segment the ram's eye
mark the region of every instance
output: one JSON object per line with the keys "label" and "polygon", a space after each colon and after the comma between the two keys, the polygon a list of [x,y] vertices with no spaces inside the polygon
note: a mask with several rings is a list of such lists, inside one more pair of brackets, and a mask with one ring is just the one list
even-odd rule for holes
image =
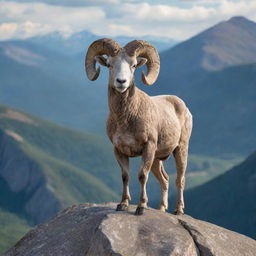
{"label": "ram's eye", "polygon": [[131,68],[136,68],[136,64],[135,64],[131,66],[133,67]]}

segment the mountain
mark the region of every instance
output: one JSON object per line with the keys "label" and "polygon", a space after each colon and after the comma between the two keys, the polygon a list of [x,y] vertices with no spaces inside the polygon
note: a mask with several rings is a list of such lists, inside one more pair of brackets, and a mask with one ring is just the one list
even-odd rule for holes
{"label": "mountain", "polygon": [[[60,32],[54,32],[46,35],[29,38],[24,41],[33,43],[37,45],[42,46],[54,51],[70,56],[78,56],[85,53],[85,51],[93,41],[107,36],[97,35],[85,30],[75,33],[68,37],[64,37]],[[146,40],[155,45],[158,51],[163,51],[178,43],[178,42],[170,39],[166,37],[161,37],[145,36],[139,39]],[[111,38],[116,41],[123,45],[135,39],[133,37],[123,36],[118,36],[116,37]]]}
{"label": "mountain", "polygon": [[76,131],[48,122],[27,114],[18,110],[0,105],[0,112],[0,207],[4,210],[15,213],[22,217],[26,218],[30,223],[39,223],[54,215],[57,211],[65,206],[78,202],[102,202],[118,199],[117,193],[121,189],[120,178],[120,172],[114,159],[110,145],[105,142],[105,140],[91,134]]}
{"label": "mountain", "polygon": [[[107,200],[119,200],[119,195],[122,187],[120,171],[112,152],[112,147],[109,142],[100,137],[61,126],[55,124],[10,107],[0,105],[0,193],[0,208],[16,213],[34,223],[40,222],[55,214],[58,209],[77,202],[89,201],[100,202]],[[218,159],[200,156],[190,155],[188,173],[188,188],[203,183],[237,163],[241,159]],[[136,159],[131,162],[131,187],[133,202],[137,202],[139,195],[139,183],[137,179],[137,174],[140,162]],[[152,176],[149,182],[150,188],[149,195],[151,199],[158,196],[159,187]],[[174,161],[166,163],[168,172],[171,176],[175,176]]]}
{"label": "mountain", "polygon": [[[255,52],[256,27],[255,23],[242,17],[235,17],[227,21],[222,22],[184,42],[177,45],[161,53],[161,69],[159,78],[155,85],[148,87],[141,85],[140,76],[137,80],[138,86],[151,95],[164,94],[175,94],[182,98],[188,105],[194,117],[194,126],[190,147],[192,154],[203,155],[225,158],[245,156],[253,152],[256,141],[254,134],[256,123],[256,116],[254,115],[256,75],[255,68],[256,59]],[[83,40],[93,41],[95,36],[85,31],[74,35],[66,41],[57,34],[31,40],[0,42],[0,102],[13,106],[28,112],[69,127],[94,133],[105,136],[105,122],[108,110],[107,101],[107,71],[103,67],[99,79],[94,82],[89,82],[84,73],[84,55],[87,47],[82,48],[84,53],[67,55],[68,50],[56,50],[72,47],[81,49]]]}
{"label": "mountain", "polygon": [[165,63],[168,59],[171,72],[180,70],[180,72],[194,72],[199,69],[207,70],[209,71],[220,70],[227,67],[252,63],[256,62],[256,47],[254,43],[256,39],[256,23],[243,17],[234,17],[229,20],[221,22],[189,39],[175,46],[171,49],[164,51],[161,56],[161,60]]}
{"label": "mountain", "polygon": [[230,170],[207,183],[185,192],[186,209],[186,213],[196,218],[208,221],[251,237],[255,239],[256,237],[256,218],[255,220],[256,212],[256,206],[255,202],[256,194],[256,152],[251,155],[243,162]]}
{"label": "mountain", "polygon": [[254,42],[256,41],[256,23],[248,20],[242,17],[235,17],[227,21],[222,22],[208,29],[186,41],[179,44],[168,50],[161,53],[161,69],[159,78],[155,86],[144,88],[145,91],[152,95],[159,94],[172,94],[177,95],[185,100],[193,115],[194,119],[194,127],[191,142],[191,149],[193,153],[199,154],[203,152],[208,155],[223,156],[232,154],[239,155],[239,154],[246,155],[251,154],[255,147],[256,139],[254,132],[256,125],[256,117],[254,113],[256,106],[255,98],[256,94],[256,46]]}
{"label": "mountain", "polygon": [[[61,35],[57,33],[25,40],[8,41],[0,42],[0,101],[4,104],[11,105],[25,111],[64,125],[77,129],[97,133],[101,135],[105,133],[105,122],[108,110],[107,99],[107,70],[102,69],[101,75],[97,81],[93,83],[87,80],[84,70],[84,62],[85,52],[90,43],[99,37],[84,31],[65,39]],[[132,39],[127,37],[119,37],[118,41],[124,42]],[[169,45],[168,41],[163,42]],[[95,111],[87,111],[92,109]]]}
{"label": "mountain", "polygon": [[[102,69],[101,75],[97,81],[93,83],[87,80],[84,70],[84,61],[85,53],[89,45],[95,40],[103,37],[95,35],[87,31],[81,31],[66,38],[57,32],[24,40],[13,40],[0,42],[0,102],[16,107],[25,111],[64,125],[77,129],[91,132],[101,134],[105,133],[105,122],[107,114],[107,71]],[[177,43],[167,38],[157,38],[148,36],[143,39],[149,40],[159,48],[159,50],[165,49]],[[122,44],[124,44],[134,39],[129,37],[117,37],[113,38]],[[86,110],[94,108],[93,112]]]}
{"label": "mountain", "polygon": [[[74,128],[102,134],[105,130],[105,121],[107,110],[107,85],[100,80],[91,86],[86,79],[84,71],[83,60],[84,56],[74,57],[66,56],[59,53],[34,44],[23,41],[7,41],[5,42],[0,42],[0,102],[16,107],[25,111],[64,125]],[[104,71],[102,74],[101,79],[104,79]],[[87,111],[93,109],[95,111]]]}
{"label": "mountain", "polygon": [[88,133],[80,132],[54,124],[16,109],[2,105],[0,105],[0,253],[9,248],[29,230],[36,224],[46,220],[54,215],[62,208],[80,202],[94,202],[116,201],[120,198],[116,195],[121,191],[120,172],[113,157],[112,149],[104,139]]}
{"label": "mountain", "polygon": [[[119,201],[122,189],[121,174],[113,155],[110,143],[98,136],[64,127],[47,121],[19,110],[0,104],[0,231],[0,251],[10,246],[26,232],[32,226],[48,219],[65,206],[83,202],[92,202]],[[241,159],[219,159],[195,155],[189,155],[189,167],[187,173],[187,188],[202,184],[237,163]],[[137,203],[139,199],[139,183],[137,177],[139,165],[139,158],[131,162],[131,180],[130,187],[133,203]],[[158,206],[160,189],[155,179],[151,174],[148,184],[149,205]],[[175,190],[175,170],[173,161],[168,161],[166,166],[171,179],[170,196]]]}

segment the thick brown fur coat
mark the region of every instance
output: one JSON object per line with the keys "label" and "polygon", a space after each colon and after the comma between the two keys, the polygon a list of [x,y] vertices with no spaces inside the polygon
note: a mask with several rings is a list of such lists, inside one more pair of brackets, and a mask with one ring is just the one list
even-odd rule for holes
{"label": "thick brown fur coat", "polygon": [[139,179],[141,183],[141,199],[136,212],[138,214],[142,214],[143,209],[147,207],[146,183],[148,178],[148,174],[151,169],[160,183],[162,191],[162,196],[160,206],[160,210],[166,210],[168,206],[168,176],[163,167],[162,160],[166,159],[173,153],[176,161],[177,173],[177,178],[176,182],[178,191],[178,197],[176,209],[176,213],[183,213],[184,204],[183,193],[185,178],[184,178],[187,162],[188,146],[192,128],[192,116],[185,104],[180,98],[172,95],[164,95],[151,97],[136,87],[133,81],[129,88],[122,94],[118,93],[109,83],[108,99],[110,112],[107,123],[107,133],[114,146],[116,157],[121,167],[124,186],[123,196],[121,202],[118,207],[121,210],[125,209],[128,205],[130,198],[128,185],[129,177],[129,157],[142,156],[142,164],[139,173]]}

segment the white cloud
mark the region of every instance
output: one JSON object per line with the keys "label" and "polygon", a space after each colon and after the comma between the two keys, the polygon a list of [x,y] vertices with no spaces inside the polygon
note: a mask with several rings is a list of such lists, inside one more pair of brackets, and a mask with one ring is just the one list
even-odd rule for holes
{"label": "white cloud", "polygon": [[256,1],[243,1],[235,2],[224,0],[223,0],[219,8],[219,12],[223,15],[231,15],[229,16],[238,15],[243,15],[247,17],[254,18],[256,17]]}
{"label": "white cloud", "polygon": [[[126,35],[130,35],[134,34],[134,30],[128,25],[114,24],[109,24],[108,27],[108,33],[114,36],[120,35],[121,34]],[[104,34],[104,31],[102,30],[101,34]]]}
{"label": "white cloud", "polygon": [[20,38],[22,39],[38,35],[45,34],[51,32],[51,28],[49,25],[45,24],[45,25],[37,23],[33,23],[30,21],[25,21],[27,22],[19,23],[4,23],[0,24],[0,40],[6,40],[14,38]]}
{"label": "white cloud", "polygon": [[[71,33],[85,29],[89,30],[105,18],[105,13],[100,7],[69,7],[48,5],[43,3],[21,3],[0,1],[0,21],[2,21],[0,32],[0,39],[7,38],[7,34],[20,38],[24,38],[38,34],[44,34],[58,30],[66,34]],[[7,31],[9,27],[11,31]]]}
{"label": "white cloud", "polygon": [[[54,3],[55,5],[40,2],[26,2],[0,1],[0,40],[11,38],[25,38],[31,36],[44,34],[55,31],[60,31],[66,35],[83,30],[88,30],[99,35],[110,36],[124,35],[138,37],[146,35],[165,37],[169,37],[173,39],[180,40],[186,39],[216,23],[236,15],[242,15],[256,21],[256,0],[190,0],[159,1],[162,4],[156,4],[156,1],[147,1],[127,0],[123,1],[117,0],[111,0],[105,1],[102,5],[103,0],[79,0],[73,1],[74,5],[84,2],[85,6],[66,6],[67,0],[63,1],[56,0],[52,1],[48,0],[42,0],[45,2]],[[59,2],[64,3],[64,6],[56,5]]]}
{"label": "white cloud", "polygon": [[[119,3],[119,0],[17,0],[14,2],[25,3],[32,3],[30,2],[36,3],[34,2],[44,3],[52,5],[65,6],[91,6],[109,4],[115,4]],[[7,3],[7,1],[11,2],[9,0],[5,0]]]}
{"label": "white cloud", "polygon": [[214,1],[216,6],[212,5],[213,1],[209,0],[207,5],[199,5],[198,3],[206,0],[197,0],[193,1],[190,1],[191,6],[185,8],[176,6],[151,4],[145,3],[135,3],[137,4],[130,3],[124,4],[117,9],[119,16],[114,20],[120,24],[129,24],[130,30],[132,27],[133,34],[137,36],[142,35],[165,36],[179,40],[184,40],[221,21],[230,19],[233,16],[241,15],[253,20],[256,20],[256,1],[252,0],[244,1],[236,1],[236,2],[225,0],[220,0]]}
{"label": "white cloud", "polygon": [[123,8],[124,14],[131,15],[134,19],[148,21],[146,20],[164,22],[169,21],[183,21],[187,22],[200,20],[208,18],[214,11],[214,9],[201,6],[194,6],[189,9],[185,9],[173,6],[161,5],[150,5],[147,3],[143,3],[141,4],[125,4]]}
{"label": "white cloud", "polygon": [[14,23],[2,23],[4,24],[0,24],[0,40],[4,40],[12,38],[15,34],[17,30],[18,24]]}

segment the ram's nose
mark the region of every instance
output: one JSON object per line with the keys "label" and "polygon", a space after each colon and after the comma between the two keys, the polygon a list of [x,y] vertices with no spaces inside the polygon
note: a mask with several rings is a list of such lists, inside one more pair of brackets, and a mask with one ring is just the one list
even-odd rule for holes
{"label": "ram's nose", "polygon": [[121,79],[117,78],[116,80],[119,84],[123,85],[127,80],[125,79]]}

